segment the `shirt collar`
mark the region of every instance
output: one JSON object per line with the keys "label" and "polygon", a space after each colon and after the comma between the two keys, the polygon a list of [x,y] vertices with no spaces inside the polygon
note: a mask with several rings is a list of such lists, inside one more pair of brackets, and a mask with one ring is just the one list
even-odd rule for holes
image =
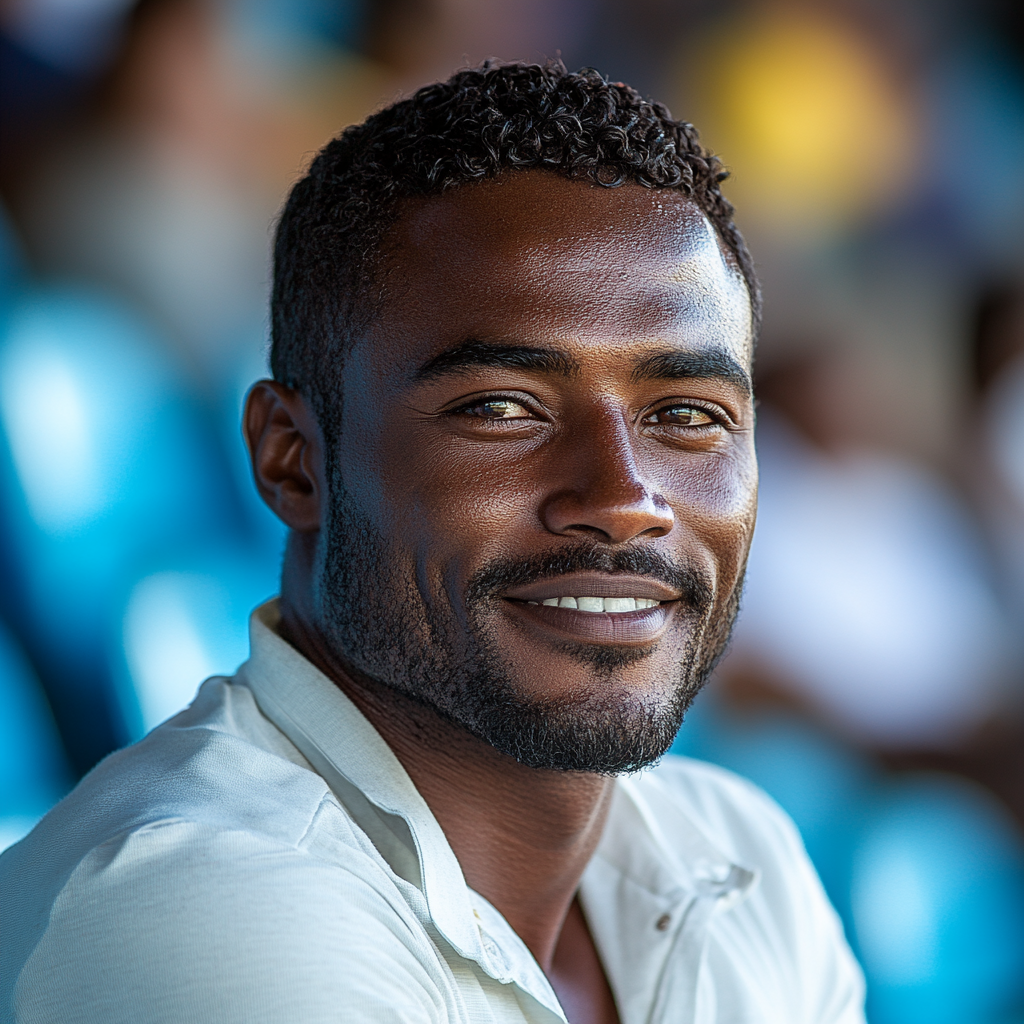
{"label": "shirt collar", "polygon": [[590,928],[615,994],[622,1024],[640,1024],[659,1018],[652,1005],[671,1005],[672,1012],[659,1017],[692,1019],[704,946],[714,917],[745,899],[757,882],[757,874],[732,862],[684,812],[678,794],[656,792],[665,784],[655,772],[617,779],[605,831],[581,881],[580,895]]}
{"label": "shirt collar", "polygon": [[677,809],[677,820],[669,838],[657,813],[653,811],[648,795],[650,782],[646,771],[618,779],[608,820],[615,826],[606,828],[595,854],[637,885],[654,895],[670,902],[678,902],[682,895],[713,899],[720,910],[727,909],[743,899],[757,881],[757,873],[736,864],[711,841],[704,832]]}
{"label": "shirt collar", "polygon": [[341,689],[276,633],[281,614],[276,598],[255,609],[250,620],[250,659],[238,670],[242,681],[251,689],[262,711],[282,730],[316,769],[398,875],[422,890],[433,925],[461,956],[484,964],[485,956],[468,889],[459,864],[437,820],[390,747]]}
{"label": "shirt collar", "polygon": [[[460,956],[474,961],[499,982],[514,981],[560,1017],[557,1000],[529,952],[500,915],[467,886],[462,870],[437,820],[390,747],[341,689],[277,634],[279,607],[276,598],[255,609],[250,620],[251,655],[237,675],[252,691],[262,711],[293,742],[337,796],[397,875],[422,891],[432,924]],[[604,835],[582,881],[581,892],[598,946],[621,968],[638,956],[653,967],[636,935],[650,930],[638,926],[635,903],[616,907],[609,903],[602,878],[609,872],[650,897],[659,908],[680,920],[683,908],[695,900],[721,911],[740,901],[756,882],[756,875],[732,862],[688,819],[667,838],[645,793],[650,781],[641,777],[618,779]]]}

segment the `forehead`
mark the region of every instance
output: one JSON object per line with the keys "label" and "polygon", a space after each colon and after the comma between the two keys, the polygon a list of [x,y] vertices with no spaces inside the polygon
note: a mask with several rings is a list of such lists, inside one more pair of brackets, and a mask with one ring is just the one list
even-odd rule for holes
{"label": "forehead", "polygon": [[[612,189],[542,171],[526,171],[453,190],[441,196],[407,202],[386,244],[388,270],[383,317],[370,333],[390,349],[442,348],[471,338],[523,342],[666,344],[699,347],[705,344],[727,349],[741,362],[749,363],[752,339],[749,297],[742,276],[722,247],[713,228],[695,204],[679,192],[628,185]],[[388,353],[401,359],[402,351]]]}

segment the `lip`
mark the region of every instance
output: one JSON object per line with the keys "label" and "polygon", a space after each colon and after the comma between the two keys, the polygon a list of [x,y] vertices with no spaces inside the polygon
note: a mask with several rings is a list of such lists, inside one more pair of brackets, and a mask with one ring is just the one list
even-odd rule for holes
{"label": "lip", "polygon": [[[515,602],[537,601],[564,596],[623,597],[639,597],[664,602],[678,601],[681,595],[665,584],[649,578],[635,575],[587,572],[560,575],[506,591],[500,596]],[[646,614],[642,611],[618,613],[579,613],[585,616],[599,617],[610,616],[621,618]],[[571,609],[548,609],[570,613]]]}

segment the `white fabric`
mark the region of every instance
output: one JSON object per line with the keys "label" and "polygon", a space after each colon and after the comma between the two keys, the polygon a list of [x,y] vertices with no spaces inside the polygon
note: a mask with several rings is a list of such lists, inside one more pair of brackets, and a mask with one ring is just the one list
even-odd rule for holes
{"label": "white fabric", "polygon": [[[22,841],[0,858],[0,1016],[21,1024],[203,1024],[553,1022],[565,1020],[555,995],[528,950],[498,912],[468,886],[439,825],[389,747],[337,687],[275,634],[276,605],[258,608],[251,623],[252,655],[234,678],[207,680],[193,705],[139,742],[104,761]],[[768,798],[747,782],[704,763],[668,757],[657,769],[618,781],[605,834],[582,882],[581,900],[624,1023],[862,1024],[863,981],[791,822]]]}

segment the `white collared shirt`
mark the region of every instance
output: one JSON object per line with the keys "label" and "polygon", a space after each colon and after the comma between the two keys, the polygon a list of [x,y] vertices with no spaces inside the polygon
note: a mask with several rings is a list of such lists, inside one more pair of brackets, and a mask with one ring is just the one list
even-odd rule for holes
{"label": "white collared shirt", "polygon": [[[270,1024],[489,1022],[553,1024],[565,1018],[546,976],[499,912],[469,887],[438,823],[388,745],[340,690],[275,633],[277,605],[269,602],[252,615],[250,657],[233,679],[208,679],[191,707],[100,765],[23,840],[0,857],[0,1020],[36,1024]],[[581,901],[624,1024],[863,1024],[863,979],[790,820],[753,785],[710,765],[668,756],[657,769],[618,779],[605,832],[581,882]]]}

